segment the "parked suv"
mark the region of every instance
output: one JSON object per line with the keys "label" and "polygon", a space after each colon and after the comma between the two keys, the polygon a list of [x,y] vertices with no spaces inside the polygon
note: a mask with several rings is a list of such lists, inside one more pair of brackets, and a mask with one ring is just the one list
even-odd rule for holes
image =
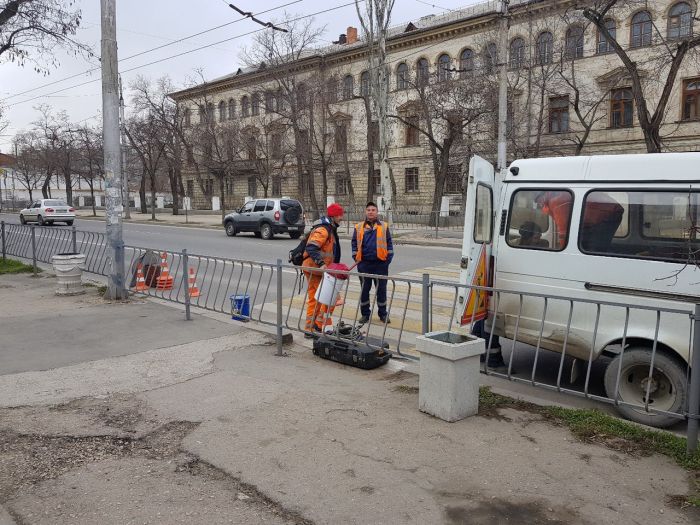
{"label": "parked suv", "polygon": [[270,198],[253,200],[249,201],[239,210],[225,216],[223,223],[227,236],[234,236],[240,232],[253,232],[256,237],[261,237],[266,240],[271,239],[276,233],[288,233],[292,239],[298,239],[304,233],[305,223],[302,204],[295,199],[281,198]]}

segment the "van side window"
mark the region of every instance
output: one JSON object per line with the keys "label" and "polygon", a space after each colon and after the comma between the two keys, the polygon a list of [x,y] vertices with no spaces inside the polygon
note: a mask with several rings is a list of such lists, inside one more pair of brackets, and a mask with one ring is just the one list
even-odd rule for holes
{"label": "van side window", "polygon": [[700,248],[698,222],[700,218],[700,193],[690,190],[685,192],[656,190],[652,191],[602,191],[594,190],[587,194],[584,201],[578,246],[583,253],[632,258],[638,258],[694,264],[694,255]]}
{"label": "van side window", "polygon": [[526,189],[514,192],[511,203],[511,208],[506,240],[509,246],[519,248],[560,251],[567,246],[571,215],[574,201],[573,194],[567,190],[545,189]]}
{"label": "van side window", "polygon": [[475,213],[473,237],[475,242],[480,243],[490,243],[492,239],[492,224],[493,220],[492,207],[492,191],[490,187],[478,183],[476,191]]}

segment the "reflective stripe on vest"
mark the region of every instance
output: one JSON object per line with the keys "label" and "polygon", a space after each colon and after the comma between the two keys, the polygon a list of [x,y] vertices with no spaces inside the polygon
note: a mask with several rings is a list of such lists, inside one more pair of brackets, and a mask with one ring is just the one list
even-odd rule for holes
{"label": "reflective stripe on vest", "polygon": [[[382,261],[386,261],[388,258],[388,247],[383,225],[380,223],[375,223],[374,228],[376,231],[376,250],[377,258]],[[359,263],[362,259],[362,244],[365,231],[365,222],[356,224],[355,228],[357,244],[357,250],[355,260]]]}

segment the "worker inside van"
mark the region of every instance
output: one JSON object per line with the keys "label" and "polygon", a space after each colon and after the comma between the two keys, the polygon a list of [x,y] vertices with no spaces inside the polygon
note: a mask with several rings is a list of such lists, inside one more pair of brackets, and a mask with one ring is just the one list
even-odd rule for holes
{"label": "worker inside van", "polygon": [[542,191],[535,196],[535,202],[540,210],[551,217],[554,223],[556,229],[555,244],[552,248],[560,250],[566,247],[572,206],[573,202],[573,195],[568,191]]}
{"label": "worker inside van", "polygon": [[624,210],[623,206],[606,192],[593,192],[587,197],[584,209],[580,240],[581,247],[584,252],[603,253],[608,252],[615,234],[622,221]]}
{"label": "worker inside van", "polygon": [[541,247],[545,248],[549,247],[548,241],[541,238],[542,236],[542,229],[538,224],[533,221],[526,221],[520,226],[519,231],[520,238],[519,242],[519,246]]}

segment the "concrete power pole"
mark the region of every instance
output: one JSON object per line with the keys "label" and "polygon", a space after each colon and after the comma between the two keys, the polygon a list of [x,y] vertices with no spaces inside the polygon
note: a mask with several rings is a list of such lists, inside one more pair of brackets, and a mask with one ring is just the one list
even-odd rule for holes
{"label": "concrete power pole", "polygon": [[121,76],[119,76],[119,107],[120,129],[120,155],[123,180],[123,195],[125,199],[125,219],[131,219],[130,208],[129,180],[128,175],[128,170],[126,166],[126,144],[125,127],[126,125],[124,111],[125,107],[123,95]]}
{"label": "concrete power pole", "polygon": [[509,27],[508,12],[509,0],[501,0],[499,10],[501,15],[499,23],[499,41],[497,54],[499,63],[499,93],[498,116],[498,139],[497,170],[500,176],[504,178],[506,174],[507,164],[507,125],[508,111],[507,68],[508,46],[508,33]]}
{"label": "concrete power pole", "polygon": [[384,5],[377,8],[378,36],[377,84],[379,87],[376,100],[379,130],[380,175],[386,221],[393,226],[393,195],[390,170],[388,145],[390,139],[389,135],[388,112],[390,75],[388,71],[386,45],[387,32],[393,1],[388,6]]}
{"label": "concrete power pole", "polygon": [[106,205],[106,233],[109,246],[108,252],[111,260],[111,268],[106,297],[110,299],[124,299],[129,295],[125,287],[124,248],[122,233],[122,192],[119,111],[119,88],[116,31],[116,0],[101,0],[101,60],[102,82],[103,121],[104,172]]}

